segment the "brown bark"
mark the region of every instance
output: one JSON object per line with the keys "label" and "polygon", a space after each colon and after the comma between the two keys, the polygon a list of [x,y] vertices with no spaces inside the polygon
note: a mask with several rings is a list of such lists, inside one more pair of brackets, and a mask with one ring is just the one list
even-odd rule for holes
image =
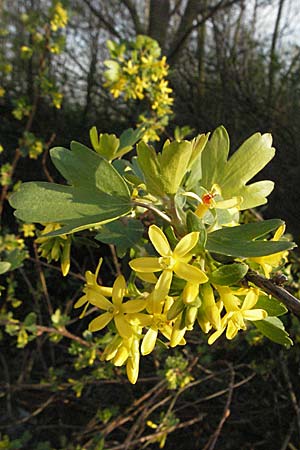
{"label": "brown bark", "polygon": [[165,48],[167,33],[169,21],[170,7],[170,0],[150,0],[149,25],[148,33],[150,37],[156,40],[159,44],[163,52]]}

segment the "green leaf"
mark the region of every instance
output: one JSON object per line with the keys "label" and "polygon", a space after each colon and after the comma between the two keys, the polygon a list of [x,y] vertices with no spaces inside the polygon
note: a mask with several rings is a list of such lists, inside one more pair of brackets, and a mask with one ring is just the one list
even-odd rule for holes
{"label": "green leaf", "polygon": [[254,321],[253,323],[260,332],[265,336],[274,342],[282,345],[288,348],[293,345],[293,341],[290,338],[288,334],[285,330],[284,326],[280,319],[276,317],[267,317],[266,319],[259,321]]}
{"label": "green leaf", "polygon": [[11,264],[9,262],[5,261],[0,261],[0,275],[4,274],[5,273],[10,270]]}
{"label": "green leaf", "polygon": [[173,142],[165,144],[161,154],[159,156],[160,172],[164,188],[165,193],[170,194],[176,194],[181,183],[187,171],[190,159],[192,154],[193,148],[192,144],[187,141],[180,141],[182,142],[173,141]]}
{"label": "green leaf", "polygon": [[118,256],[123,257],[128,249],[134,247],[139,241],[143,237],[144,228],[142,224],[139,220],[133,219],[126,220],[122,221],[119,220],[109,224],[102,226],[94,238],[106,244],[112,244],[116,246]]}
{"label": "green leaf", "polygon": [[22,183],[20,190],[11,196],[10,203],[16,209],[15,216],[28,223],[33,222],[45,223],[54,222],[64,225],[61,229],[50,234],[56,235],[78,231],[112,221],[129,213],[131,209],[129,190],[125,182],[109,162],[93,151],[75,141],[71,145],[71,151],[61,147],[53,148],[50,153],[53,163],[60,172],[72,186],[65,186],[52,183],[38,182]]}
{"label": "green leaf", "polygon": [[249,257],[264,256],[291,249],[296,245],[292,242],[284,241],[274,241],[252,240],[263,236],[267,233],[279,227],[283,222],[277,218],[256,223],[246,224],[234,227],[224,228],[208,234],[206,249],[211,252],[236,257]]}
{"label": "green leaf", "polygon": [[27,254],[26,250],[17,248],[16,248],[6,254],[6,263],[7,261],[10,265],[10,271],[14,270],[22,266],[24,260],[27,256]]}
{"label": "green leaf", "polygon": [[273,297],[270,298],[269,296],[265,295],[260,295],[255,307],[256,308],[264,309],[268,314],[268,316],[280,316],[286,314],[288,311],[284,304],[283,304]]}
{"label": "green leaf", "polygon": [[118,62],[111,60],[108,60],[104,61],[105,66],[109,68],[104,72],[104,74],[105,78],[110,82],[115,82],[119,79],[120,71],[120,66]]}
{"label": "green leaf", "polygon": [[95,151],[108,160],[112,160],[116,157],[116,153],[119,147],[119,140],[114,134],[110,134],[104,133],[106,134],[100,134],[99,139],[99,145],[97,150]]}
{"label": "green leaf", "polygon": [[243,210],[265,204],[267,200],[266,198],[274,188],[274,183],[266,180],[257,182],[247,185],[247,182],[263,169],[268,162],[274,157],[275,150],[272,146],[272,138],[270,134],[264,134],[256,133],[246,140],[227,162],[229,150],[229,140],[227,132],[222,126],[215,130],[210,140],[205,147],[202,154],[202,175],[201,185],[210,190],[215,183],[219,185],[221,189],[223,198],[228,199],[237,196],[243,196],[243,201],[239,209]]}
{"label": "green leaf", "polygon": [[209,279],[211,283],[219,285],[229,286],[234,284],[240,281],[246,274],[249,268],[246,264],[242,263],[234,263],[232,264],[224,265],[215,270],[209,275]]}
{"label": "green leaf", "polygon": [[90,130],[89,134],[90,136],[90,140],[93,147],[96,152],[99,146],[99,139],[98,132],[96,126],[93,126]]}
{"label": "green leaf", "polygon": [[187,228],[189,232],[191,232],[195,231],[199,232],[199,238],[195,251],[201,253],[205,248],[207,240],[207,231],[202,219],[199,218],[196,214],[189,210],[187,213]]}
{"label": "green leaf", "polygon": [[115,155],[119,147],[120,140],[113,134],[108,134],[106,133],[98,135],[97,129],[95,126],[90,129],[90,139],[94,150],[104,158],[108,160],[112,160],[116,157]]}
{"label": "green leaf", "polygon": [[143,173],[148,191],[156,196],[164,196],[164,187],[161,178],[159,161],[158,160],[157,155],[153,147],[148,145],[143,142],[140,142],[137,147],[137,161],[139,166]]}
{"label": "green leaf", "polygon": [[140,140],[144,133],[144,129],[140,128],[135,129],[129,128],[122,133],[120,137],[120,143],[118,151],[118,157],[119,157],[126,153]]}

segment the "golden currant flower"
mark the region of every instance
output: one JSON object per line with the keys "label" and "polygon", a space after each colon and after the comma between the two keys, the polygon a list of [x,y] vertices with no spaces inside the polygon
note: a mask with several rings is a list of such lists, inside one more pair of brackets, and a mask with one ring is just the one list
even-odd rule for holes
{"label": "golden currant flower", "polygon": [[230,340],[235,337],[239,330],[246,330],[245,320],[253,321],[264,320],[267,316],[267,312],[262,309],[253,309],[259,297],[259,290],[255,288],[251,288],[250,287],[240,308],[238,305],[239,299],[235,296],[229,288],[222,288],[221,298],[224,303],[227,312],[221,320],[221,325],[219,329],[211,335],[208,340],[208,344],[213,344],[221,335],[226,330],[226,338]]}
{"label": "golden currant flower", "polygon": [[91,302],[91,299],[97,299],[98,295],[102,296],[111,297],[112,295],[112,287],[106,287],[99,285],[97,281],[99,273],[103,259],[101,257],[99,261],[94,275],[91,271],[86,271],[85,275],[86,281],[83,289],[84,295],[75,303],[74,308],[79,308],[85,305],[84,309],[80,316],[80,318],[84,317],[86,311],[88,307]]}
{"label": "golden currant flower", "polygon": [[155,225],[151,225],[149,229],[149,237],[154,247],[161,256],[159,257],[143,257],[132,260],[129,264],[131,268],[137,272],[143,273],[152,273],[162,271],[161,278],[162,276],[161,282],[166,290],[169,288],[172,280],[173,272],[180,278],[190,282],[199,284],[204,283],[209,279],[204,272],[198,268],[188,263],[192,257],[191,251],[197,244],[199,237],[199,232],[192,232],[183,237],[178,243],[173,251],[172,251],[169,243],[164,233]]}
{"label": "golden currant flower", "polygon": [[146,300],[130,300],[124,303],[123,300],[126,290],[126,283],[124,278],[121,274],[115,281],[112,290],[112,302],[99,293],[98,295],[89,299],[89,302],[93,305],[105,311],[105,312],[93,320],[89,325],[89,330],[92,332],[102,330],[112,320],[114,320],[117,330],[121,337],[126,338],[130,338],[132,335],[132,327],[126,318],[126,314],[132,315],[141,311],[146,307]]}
{"label": "golden currant flower", "polygon": [[221,327],[221,316],[220,314],[223,308],[223,301],[216,302],[212,286],[208,282],[200,286],[200,293],[202,302],[200,307],[198,310],[197,320],[203,332],[207,333],[213,328],[217,330]]}

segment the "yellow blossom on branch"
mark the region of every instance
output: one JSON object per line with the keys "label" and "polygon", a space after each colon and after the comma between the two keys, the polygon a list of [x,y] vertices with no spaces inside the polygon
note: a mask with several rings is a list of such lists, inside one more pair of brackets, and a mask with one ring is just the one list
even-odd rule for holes
{"label": "yellow blossom on branch", "polygon": [[180,278],[195,283],[205,283],[208,279],[207,275],[202,270],[195,266],[188,264],[192,257],[191,251],[197,244],[199,237],[199,232],[192,232],[183,237],[178,243],[173,251],[163,231],[155,225],[151,225],[149,229],[149,238],[160,257],[143,257],[132,260],[129,264],[132,269],[138,272],[152,273],[162,271],[164,278],[164,286],[169,286],[172,280],[173,272]]}
{"label": "yellow blossom on branch", "polygon": [[236,297],[229,287],[224,288],[220,288],[220,292],[221,298],[227,311],[225,315],[221,320],[221,325],[219,329],[211,335],[208,340],[208,344],[213,344],[221,335],[226,330],[226,338],[230,340],[235,337],[239,330],[246,330],[247,328],[245,321],[257,321],[265,319],[268,315],[266,311],[262,309],[254,309],[259,297],[259,289],[250,287],[240,308],[239,306],[240,300]]}
{"label": "yellow blossom on branch", "polygon": [[96,296],[91,296],[88,301],[93,305],[105,311],[105,312],[93,320],[89,325],[89,330],[93,332],[98,331],[106,327],[110,321],[114,320],[117,330],[121,337],[126,338],[130,338],[133,332],[130,324],[125,315],[141,312],[146,306],[146,300],[140,299],[134,300],[130,300],[124,303],[122,302],[126,292],[126,283],[124,278],[121,274],[115,281],[112,290],[112,301],[109,300],[100,293]]}

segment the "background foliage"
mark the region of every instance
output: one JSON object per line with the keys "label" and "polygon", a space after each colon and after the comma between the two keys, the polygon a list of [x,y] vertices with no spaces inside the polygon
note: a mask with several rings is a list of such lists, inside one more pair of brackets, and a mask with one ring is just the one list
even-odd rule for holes
{"label": "background foliage", "polygon": [[[295,239],[299,241],[299,133],[300,59],[292,13],[295,9],[296,1],[188,0],[113,0],[54,2],[45,0],[11,1],[0,2],[1,25],[0,36],[0,113],[2,235],[0,249],[9,260],[11,272],[3,277],[4,291],[1,298],[1,323],[3,329],[0,359],[1,374],[0,449],[123,449],[158,448],[166,439],[165,449],[177,448],[230,449],[300,448],[300,419],[297,380],[299,373],[299,351],[296,344],[290,351],[278,350],[276,344],[262,342],[254,332],[248,337],[240,336],[224,348],[224,342],[209,350],[199,333],[194,332],[184,353],[156,351],[141,368],[141,379],[135,387],[129,386],[122,369],[103,364],[97,357],[109,337],[93,337],[71,309],[80,294],[86,269],[95,268],[100,254],[104,259],[102,271],[104,285],[109,285],[119,269],[119,262],[112,246],[99,245],[96,250],[88,240],[75,240],[71,273],[67,280],[63,279],[58,266],[38,259],[33,230],[16,222],[6,200],[7,194],[14,190],[19,181],[40,180],[61,182],[48,157],[48,149],[55,144],[68,146],[71,139],[89,143],[89,129],[94,126],[103,133],[113,132],[119,135],[127,128],[136,124],[145,104],[134,99],[113,98],[105,84],[105,60],[112,58],[105,43],[109,39],[117,43],[144,34],[157,40],[170,67],[169,81],[175,99],[172,119],[164,132],[164,138],[174,134],[175,127],[187,125],[197,132],[205,132],[223,123],[229,131],[235,148],[252,133],[258,130],[273,133],[277,155],[262,175],[275,181],[276,188],[262,214],[284,219]],[[294,254],[286,272],[293,275],[293,293],[298,291],[298,255]],[[288,317],[285,324],[297,344],[299,327],[297,318]]]}

